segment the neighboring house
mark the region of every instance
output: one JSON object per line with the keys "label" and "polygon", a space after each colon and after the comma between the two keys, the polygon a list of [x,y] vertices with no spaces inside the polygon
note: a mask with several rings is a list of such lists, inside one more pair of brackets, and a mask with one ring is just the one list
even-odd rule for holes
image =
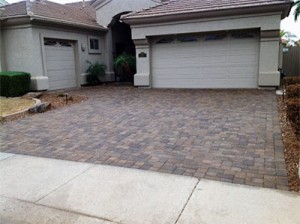
{"label": "neighboring house", "polygon": [[[105,63],[108,67],[106,80],[113,82],[116,78],[113,71],[113,59],[124,52],[137,55],[137,73],[134,78],[134,86],[146,86],[156,88],[255,88],[269,86],[278,86],[280,76],[278,71],[279,39],[280,21],[288,15],[292,4],[292,0],[245,0],[241,1],[231,0],[172,0],[168,1],[152,0],[94,0],[86,3],[84,8],[81,3],[62,5],[40,0],[33,2],[22,3],[23,11],[16,7],[5,11],[2,19],[2,42],[5,49],[3,67],[9,70],[24,70],[30,72],[33,76],[33,89],[48,89],[47,83],[49,83],[49,89],[66,88],[72,76],[72,86],[84,83],[85,60],[89,59]],[[65,58],[71,65],[72,69],[59,71]],[[98,39],[99,51],[88,50],[88,46]]]}
{"label": "neighboring house", "polygon": [[63,5],[47,1],[38,1],[30,2],[29,0],[5,6],[1,17],[2,55],[2,70],[13,70],[30,72],[32,76],[31,88],[34,90],[43,90],[47,89],[51,90],[75,87],[85,83],[84,73],[88,65],[85,60],[104,62],[104,40],[107,29],[96,22],[96,12],[89,4],[84,7],[81,5]]}

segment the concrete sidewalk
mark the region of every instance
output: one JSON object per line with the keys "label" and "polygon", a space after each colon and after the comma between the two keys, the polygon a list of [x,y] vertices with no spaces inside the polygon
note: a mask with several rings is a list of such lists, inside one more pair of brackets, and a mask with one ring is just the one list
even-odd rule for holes
{"label": "concrete sidewalk", "polygon": [[120,223],[131,224],[158,224],[163,223],[200,224],[300,224],[300,194],[283,191],[217,182],[189,177],[116,167],[41,158],[10,154],[0,153],[0,224],[7,224],[98,224]]}

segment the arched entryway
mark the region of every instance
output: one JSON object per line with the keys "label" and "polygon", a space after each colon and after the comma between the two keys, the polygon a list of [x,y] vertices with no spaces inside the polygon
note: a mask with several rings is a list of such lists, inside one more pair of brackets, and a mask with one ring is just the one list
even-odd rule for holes
{"label": "arched entryway", "polygon": [[[131,33],[131,29],[129,25],[125,23],[120,20],[120,17],[125,14],[127,14],[130,12],[122,12],[113,17],[112,21],[111,22],[108,27],[111,29],[112,40],[112,44],[113,60],[114,60],[118,57],[123,54],[131,55],[131,56],[135,57],[135,46],[132,39]],[[131,73],[116,71],[115,69],[115,81],[122,82],[132,82],[133,80],[133,72],[128,72]]]}

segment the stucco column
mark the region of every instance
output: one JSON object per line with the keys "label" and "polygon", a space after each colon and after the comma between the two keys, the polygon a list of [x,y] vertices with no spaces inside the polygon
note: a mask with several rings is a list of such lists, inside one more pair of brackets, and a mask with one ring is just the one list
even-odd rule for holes
{"label": "stucco column", "polygon": [[106,35],[105,42],[105,65],[107,66],[106,75],[106,81],[115,81],[115,76],[113,66],[113,53],[112,44],[112,34],[111,30],[109,30]]}
{"label": "stucco column", "polygon": [[134,42],[136,49],[136,60],[137,72],[134,76],[134,86],[149,86],[151,85],[150,78],[150,48],[149,43],[147,39],[135,39]]}
{"label": "stucco column", "polygon": [[269,31],[262,30],[261,33],[260,51],[259,74],[259,79],[258,84],[260,87],[269,86],[279,86],[280,82],[280,72],[278,71],[279,53],[279,30],[267,30]]}

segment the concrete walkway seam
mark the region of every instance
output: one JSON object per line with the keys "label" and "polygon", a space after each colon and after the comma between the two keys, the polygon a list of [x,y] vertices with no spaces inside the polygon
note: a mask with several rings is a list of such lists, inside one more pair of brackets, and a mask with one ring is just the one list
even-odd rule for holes
{"label": "concrete walkway seam", "polygon": [[193,189],[187,200],[188,201],[184,204],[183,208],[180,213],[174,224],[177,224],[179,220],[187,205],[191,198],[199,183],[201,179],[198,179],[198,180]]}
{"label": "concrete walkway seam", "polygon": [[64,209],[58,208],[51,206],[47,206],[42,204],[32,203],[32,202],[20,199],[13,198],[1,195],[0,197],[6,198],[10,200],[13,200],[22,202],[27,203],[33,205],[42,207],[52,209],[59,211],[75,214],[83,216],[100,220],[109,222],[115,224],[123,224],[112,220],[111,220],[104,218],[91,215],[83,213],[71,211],[71,210]]}
{"label": "concrete walkway seam", "polygon": [[70,182],[71,181],[75,179],[83,174],[93,167],[95,166],[95,164],[91,164],[91,166],[87,168],[87,169],[75,176],[64,183],[48,193],[48,194],[45,195],[34,202],[35,203],[39,205],[40,205],[42,204],[37,203],[49,195],[53,193]]}

